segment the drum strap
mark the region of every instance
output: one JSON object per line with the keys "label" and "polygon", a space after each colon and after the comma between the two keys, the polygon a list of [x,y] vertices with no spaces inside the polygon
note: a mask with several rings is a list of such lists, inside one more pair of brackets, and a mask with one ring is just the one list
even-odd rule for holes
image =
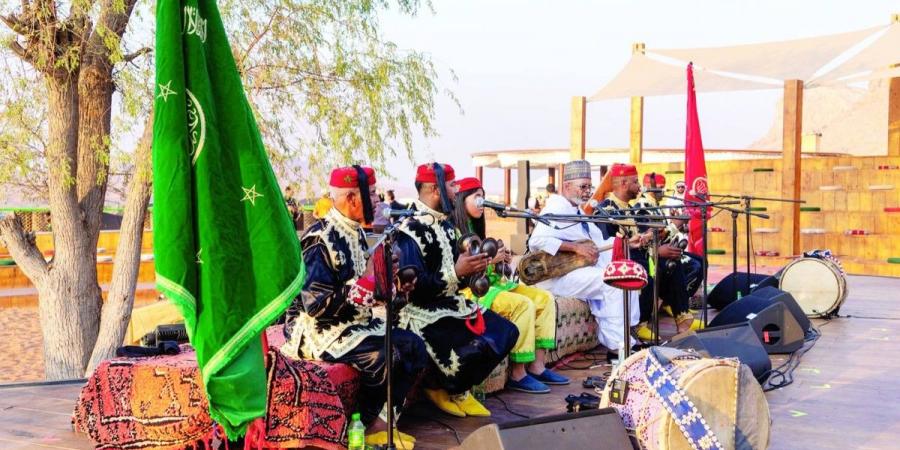
{"label": "drum strap", "polygon": [[651,348],[648,352],[644,367],[648,385],[671,415],[688,442],[694,450],[723,449],[714,432],[710,429],[699,411],[660,362],[656,348]]}

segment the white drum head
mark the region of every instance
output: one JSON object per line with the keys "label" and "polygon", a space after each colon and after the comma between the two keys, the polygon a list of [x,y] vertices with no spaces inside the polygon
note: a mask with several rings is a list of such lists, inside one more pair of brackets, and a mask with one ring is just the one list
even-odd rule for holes
{"label": "white drum head", "polygon": [[844,288],[842,276],[825,261],[817,258],[802,258],[791,263],[783,270],[779,285],[779,288],[791,294],[808,317],[820,317],[829,313],[838,307],[842,299]]}

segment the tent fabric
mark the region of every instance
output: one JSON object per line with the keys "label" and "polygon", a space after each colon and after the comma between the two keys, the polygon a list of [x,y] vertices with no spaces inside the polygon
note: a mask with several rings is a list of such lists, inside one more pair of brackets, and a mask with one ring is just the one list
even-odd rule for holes
{"label": "tent fabric", "polygon": [[[684,61],[691,61],[705,69],[784,80],[792,79],[809,80],[821,68],[855,45],[887,27],[880,26],[862,30],[816,37],[764,43],[733,46],[685,49],[647,49],[648,52]],[[698,76],[697,87],[702,86]]]}
{"label": "tent fabric", "polygon": [[[815,79],[816,84],[842,79],[841,78],[867,71],[881,71],[883,72],[864,75],[853,81],[860,81],[870,79],[884,78],[887,72],[883,70],[896,63],[900,63],[900,23],[893,23],[885,33],[858,53],[839,66]],[[873,75],[873,78],[866,78]]]}
{"label": "tent fabric", "polygon": [[[617,74],[615,78],[590,97],[587,101],[594,101],[641,96],[684,95],[684,67],[665,63],[650,58],[642,54],[634,54],[624,68]],[[695,69],[697,92],[731,91],[744,90],[775,89],[781,88],[781,84],[771,84],[719,75],[712,72]]]}
{"label": "tent fabric", "polygon": [[813,82],[812,86],[827,86],[876,80],[887,78],[891,78],[900,77],[900,67],[891,67],[893,68],[888,68],[864,73],[857,75],[844,78],[829,80],[817,80]]}

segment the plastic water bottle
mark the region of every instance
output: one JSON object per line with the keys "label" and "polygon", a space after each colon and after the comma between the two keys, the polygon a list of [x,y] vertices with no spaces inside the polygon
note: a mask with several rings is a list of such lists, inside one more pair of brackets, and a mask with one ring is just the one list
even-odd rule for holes
{"label": "plastic water bottle", "polygon": [[480,402],[485,402],[485,393],[483,384],[477,384],[472,386],[471,391],[474,398]]}
{"label": "plastic water bottle", "polygon": [[361,421],[360,417],[360,413],[353,413],[351,419],[351,423],[348,429],[348,450],[365,450],[365,427]]}

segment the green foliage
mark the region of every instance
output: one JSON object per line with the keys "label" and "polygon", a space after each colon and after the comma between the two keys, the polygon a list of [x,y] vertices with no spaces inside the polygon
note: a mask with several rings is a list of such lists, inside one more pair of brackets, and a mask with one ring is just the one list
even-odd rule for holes
{"label": "green foliage", "polygon": [[[222,0],[218,3],[248,95],[276,171],[284,182],[311,189],[322,184],[328,168],[337,163],[366,162],[382,168],[387,157],[402,154],[412,157],[414,135],[434,137],[434,100],[439,93],[437,70],[427,54],[401,49],[384,39],[379,30],[378,12],[391,8],[413,16],[423,8],[431,12],[430,0],[264,0],[260,1]],[[152,52],[129,59],[136,50],[153,46],[155,1],[139,0],[122,39],[101,26],[93,30],[109,53],[115,86],[112,136],[99,138],[91,144],[97,160],[109,165],[109,170],[98,175],[98,182],[105,182],[107,172],[113,180],[127,178],[135,163],[130,159],[152,106],[153,88]],[[34,100],[47,98],[35,67],[20,62],[6,44],[0,51],[4,64],[0,65],[0,169],[0,184],[46,186],[47,104]],[[88,0],[57,2],[58,29],[74,29],[78,23],[98,24],[104,6],[118,12],[126,11],[126,0],[105,3]],[[35,55],[34,66],[48,64],[77,75],[84,47],[71,45]],[[0,6],[0,15],[16,12],[17,2]],[[8,29],[2,41],[7,44],[16,38]],[[54,33],[39,33],[42,39],[51,39]],[[49,11],[39,11],[40,16],[49,17]],[[453,93],[444,91],[456,102]]]}

